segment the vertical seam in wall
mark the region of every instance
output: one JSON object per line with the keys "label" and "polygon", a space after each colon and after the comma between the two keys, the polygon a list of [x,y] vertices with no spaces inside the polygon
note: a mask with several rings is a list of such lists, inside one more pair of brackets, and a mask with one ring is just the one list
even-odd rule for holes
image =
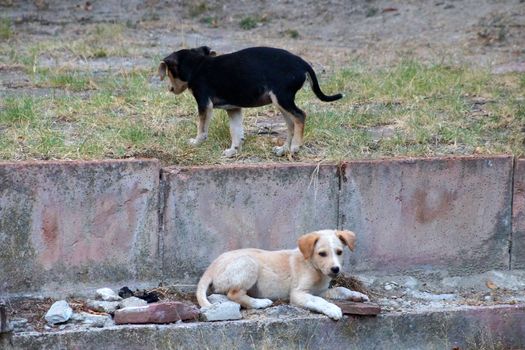
{"label": "vertical seam in wall", "polygon": [[515,176],[517,161],[516,162],[516,157],[513,157],[512,160],[513,162],[511,172],[511,179],[510,206],[510,234],[508,247],[509,257],[508,269],[511,270],[512,268],[512,254],[513,238],[513,234],[514,226],[513,228],[514,208],[514,202],[515,180]]}
{"label": "vertical seam in wall", "polygon": [[160,263],[161,277],[161,282],[163,285],[165,281],[164,250],[165,223],[165,214],[167,206],[167,201],[169,194],[169,181],[164,180],[164,173],[161,167],[159,177],[159,191],[158,216],[158,251]]}
{"label": "vertical seam in wall", "polygon": [[342,161],[337,164],[337,168],[336,175],[338,179],[337,204],[336,202],[336,222],[337,228],[341,230],[344,229],[344,221],[341,216],[340,208],[341,206],[340,204],[342,195],[343,187],[343,181],[344,183],[343,177],[345,174],[346,163]]}

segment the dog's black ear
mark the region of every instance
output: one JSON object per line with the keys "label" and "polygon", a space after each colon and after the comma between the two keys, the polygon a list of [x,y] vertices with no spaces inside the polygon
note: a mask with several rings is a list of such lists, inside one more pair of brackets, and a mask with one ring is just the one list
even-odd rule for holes
{"label": "dog's black ear", "polygon": [[211,48],[207,46],[203,46],[199,47],[192,50],[204,56],[216,56],[216,52],[211,50]]}
{"label": "dog's black ear", "polygon": [[163,61],[161,61],[158,68],[158,74],[161,81],[164,80],[165,77],[167,73],[167,64]]}

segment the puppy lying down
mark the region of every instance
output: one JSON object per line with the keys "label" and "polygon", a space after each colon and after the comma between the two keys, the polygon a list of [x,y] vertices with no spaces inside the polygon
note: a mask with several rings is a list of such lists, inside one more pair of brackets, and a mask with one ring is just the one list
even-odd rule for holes
{"label": "puppy lying down", "polygon": [[331,279],[340,274],[343,257],[343,249],[346,244],[353,252],[355,244],[355,235],[352,231],[322,230],[301,236],[298,241],[298,248],[291,250],[269,251],[257,249],[240,249],[224,253],[212,262],[199,281],[196,294],[200,307],[212,306],[207,299],[208,288],[217,293],[226,294],[229,299],[240,304],[246,308],[266,308],[272,304],[272,300],[281,299],[289,300],[291,304],[324,314],[338,321],[342,316],[342,312],[339,307],[323,298],[352,300],[353,301],[369,301],[366,295],[341,287],[328,289]]}

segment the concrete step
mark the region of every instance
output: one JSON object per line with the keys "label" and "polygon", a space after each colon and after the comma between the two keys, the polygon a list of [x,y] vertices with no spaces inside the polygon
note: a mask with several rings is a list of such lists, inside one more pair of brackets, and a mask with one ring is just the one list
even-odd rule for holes
{"label": "concrete step", "polygon": [[415,312],[383,313],[377,316],[345,316],[341,321],[334,321],[324,316],[310,313],[297,315],[277,312],[267,313],[265,317],[259,316],[237,321],[184,323],[164,325],[135,325],[73,331],[62,331],[42,333],[31,332],[14,334],[8,339],[4,337],[2,349],[146,349],[360,349],[525,349],[525,304],[477,307],[465,306],[448,309],[429,309]]}

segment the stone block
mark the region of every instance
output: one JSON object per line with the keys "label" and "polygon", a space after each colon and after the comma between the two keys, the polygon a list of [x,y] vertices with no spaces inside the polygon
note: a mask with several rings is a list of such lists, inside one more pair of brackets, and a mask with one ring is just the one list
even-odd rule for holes
{"label": "stone block", "polygon": [[258,248],[272,250],[295,248],[297,239],[300,235],[319,229],[332,229],[337,227],[338,182],[337,167],[333,165],[279,164],[258,164],[254,165],[232,165],[217,167],[178,167],[163,169],[162,178],[166,201],[164,212],[164,257],[165,277],[167,281],[179,283],[196,283],[210,262],[223,252],[241,248]]}
{"label": "stone block", "polygon": [[168,302],[164,303],[160,303],[150,304],[146,306],[134,307],[129,307],[115,311],[114,320],[116,324],[132,324],[161,323],[170,323],[182,320],[194,320],[198,318],[199,310],[194,306],[190,306],[180,302]]}
{"label": "stone block", "polygon": [[507,269],[509,260],[509,243],[511,228],[511,210],[513,158],[509,156],[473,157],[363,161],[348,162],[343,170],[340,210],[340,222],[344,228],[355,231],[357,235],[356,253],[351,255],[349,271],[374,271],[382,273],[433,273],[440,270],[452,274],[467,274],[495,269]]}
{"label": "stone block", "polygon": [[0,248],[0,293],[65,289],[80,284],[99,284],[108,281],[116,283],[138,279],[158,281],[160,277],[158,255],[158,191],[160,167],[157,160],[121,160],[115,161],[71,161],[0,163]]}

